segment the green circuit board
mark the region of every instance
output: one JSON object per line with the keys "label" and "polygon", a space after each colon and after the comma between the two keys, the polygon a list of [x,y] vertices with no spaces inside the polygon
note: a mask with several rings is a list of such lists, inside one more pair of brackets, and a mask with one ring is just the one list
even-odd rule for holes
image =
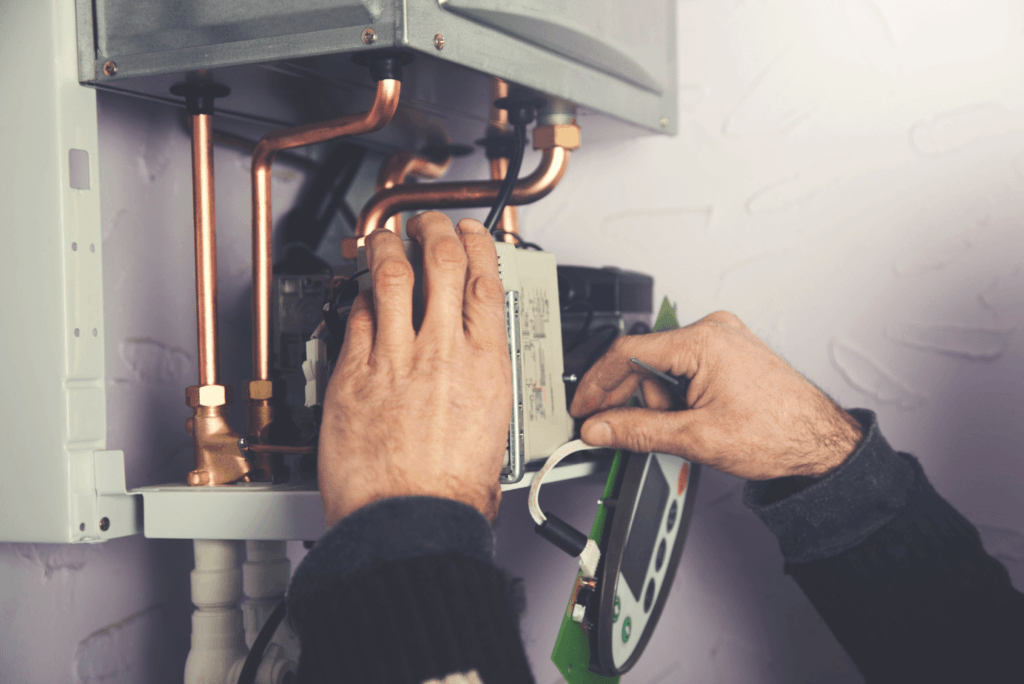
{"label": "green circuit board", "polygon": [[[596,674],[589,669],[591,658],[589,637],[581,625],[572,619],[572,610],[581,576],[578,571],[552,654],[552,660],[568,684],[617,684],[620,680],[619,676],[610,677]],[[675,310],[666,297],[662,303],[654,328],[656,332],[679,328]],[[622,468],[623,454],[620,450],[614,456],[601,500],[610,499],[613,495]],[[598,509],[589,537],[600,545],[610,510],[601,504]]]}

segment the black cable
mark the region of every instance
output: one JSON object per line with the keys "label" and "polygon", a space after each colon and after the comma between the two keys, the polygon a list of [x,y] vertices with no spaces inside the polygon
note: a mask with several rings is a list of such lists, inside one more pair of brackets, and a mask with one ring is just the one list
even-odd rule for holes
{"label": "black cable", "polygon": [[286,615],[286,601],[283,597],[264,624],[256,638],[246,658],[238,680],[238,684],[254,684],[257,672],[261,663],[265,651],[273,635]]}
{"label": "black cable", "polygon": [[512,236],[512,239],[515,240],[515,246],[520,249],[529,250],[536,250],[541,253],[545,249],[536,243],[527,243],[526,241],[519,237],[519,233],[506,230],[500,230],[496,229],[489,232],[494,236],[496,240],[498,240],[507,236]]}
{"label": "black cable", "polygon": [[593,320],[595,312],[593,307],[588,300],[580,300],[569,304],[563,308],[563,312],[569,312],[576,308],[586,307],[586,316],[584,321],[580,328],[575,332],[573,336],[564,346],[566,353],[573,351],[578,345],[584,341],[584,337],[587,333]]}
{"label": "black cable", "polygon": [[502,182],[497,199],[486,219],[484,225],[488,231],[494,231],[498,221],[506,206],[512,194],[519,175],[525,150],[526,138],[525,123],[515,125],[516,144],[514,154],[510,161],[505,177]]}

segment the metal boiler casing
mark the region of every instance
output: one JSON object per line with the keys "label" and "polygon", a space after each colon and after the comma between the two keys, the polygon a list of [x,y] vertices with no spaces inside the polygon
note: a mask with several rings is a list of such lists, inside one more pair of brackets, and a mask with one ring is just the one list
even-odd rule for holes
{"label": "metal boiler casing", "polygon": [[[359,74],[346,57],[360,51],[397,48],[419,53],[402,100],[428,110],[440,108],[450,113],[486,118],[492,77],[655,131],[676,132],[675,0],[556,2],[533,0],[294,0],[290,2],[217,0],[191,3],[168,3],[163,0],[77,0],[79,78],[83,83],[166,98],[167,86],[193,70],[216,69],[217,80],[233,87],[233,96],[222,104],[225,109],[276,119],[289,119],[294,102],[269,109],[260,92],[286,89],[295,101],[330,88],[346,89],[347,73]],[[263,64],[258,70],[237,67]]]}

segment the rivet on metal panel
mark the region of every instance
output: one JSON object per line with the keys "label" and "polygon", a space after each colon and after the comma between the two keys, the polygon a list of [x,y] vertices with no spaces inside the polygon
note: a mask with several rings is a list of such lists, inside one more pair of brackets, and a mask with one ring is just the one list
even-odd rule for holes
{"label": "rivet on metal panel", "polygon": [[437,50],[443,50],[445,46],[445,37],[439,33],[434,36],[434,45]]}
{"label": "rivet on metal panel", "polygon": [[90,252],[95,253],[95,244],[90,244]]}
{"label": "rivet on metal panel", "polygon": [[111,77],[116,75],[118,71],[118,68],[115,62],[111,61],[107,61],[103,67],[103,71],[106,76]]}
{"label": "rivet on metal panel", "polygon": [[376,32],[371,28],[365,28],[362,32],[361,39],[364,44],[369,45],[375,42],[376,38]]}
{"label": "rivet on metal panel", "polygon": [[660,118],[659,123],[662,128],[667,127],[669,122],[667,117],[662,117]]}
{"label": "rivet on metal panel", "polygon": [[72,241],[71,246],[72,251],[77,251],[77,242],[73,242]]}
{"label": "rivet on metal panel", "polygon": [[79,328],[75,328],[73,332],[75,337],[79,337],[80,335],[80,330]]}
{"label": "rivet on metal panel", "polygon": [[109,517],[102,517],[99,523],[100,530],[105,532],[109,529],[110,525]]}
{"label": "rivet on metal panel", "polygon": [[79,529],[80,531],[84,531],[85,529],[85,524],[83,521],[81,524],[80,522]]}

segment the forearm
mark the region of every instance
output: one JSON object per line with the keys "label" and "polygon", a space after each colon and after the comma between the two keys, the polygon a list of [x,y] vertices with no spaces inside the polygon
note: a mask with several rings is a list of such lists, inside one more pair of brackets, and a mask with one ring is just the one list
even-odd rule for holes
{"label": "forearm", "polygon": [[[1024,597],[1013,588],[1003,566],[985,553],[976,529],[933,490],[915,458],[893,452],[877,430],[872,413],[858,412],[867,434],[847,464],[817,483],[780,482],[748,484],[745,500],[778,536],[786,559],[786,570],[797,581],[869,682],[899,681],[1018,681],[1024,671],[1016,655],[1024,638]],[[787,487],[800,490],[781,499]]]}
{"label": "forearm", "polygon": [[297,570],[289,588],[289,618],[301,641],[300,682],[421,682],[458,673],[476,672],[483,684],[532,681],[519,634],[518,622],[505,575],[493,564],[493,541],[489,524],[478,511],[457,502],[424,497],[386,499],[363,508],[342,520],[317,543]]}

